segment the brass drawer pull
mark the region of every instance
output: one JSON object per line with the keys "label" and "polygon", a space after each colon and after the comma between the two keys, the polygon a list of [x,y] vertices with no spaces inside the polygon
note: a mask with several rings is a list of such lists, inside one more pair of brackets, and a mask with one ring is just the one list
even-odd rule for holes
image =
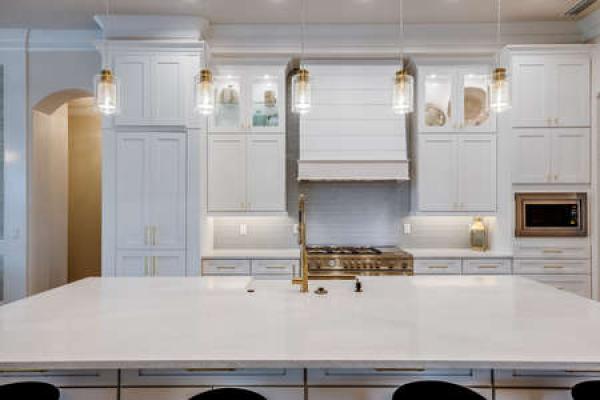
{"label": "brass drawer pull", "polygon": [[559,249],[545,249],[541,252],[545,253],[554,254],[559,254],[563,253],[563,251]]}
{"label": "brass drawer pull", "polygon": [[184,371],[191,372],[234,372],[238,370],[235,368],[188,368]]}
{"label": "brass drawer pull", "polygon": [[375,371],[378,372],[423,372],[426,370],[423,368],[376,368]]}
{"label": "brass drawer pull", "polygon": [[544,265],[544,268],[547,269],[562,269],[565,267],[562,265]]}
{"label": "brass drawer pull", "polygon": [[285,265],[273,265],[271,266],[265,266],[266,269],[275,269],[279,270],[286,269],[289,267]]}
{"label": "brass drawer pull", "polygon": [[217,266],[216,268],[220,270],[233,270],[237,268],[238,267],[232,266]]}
{"label": "brass drawer pull", "polygon": [[447,265],[429,265],[428,268],[431,269],[447,269],[450,267]]}
{"label": "brass drawer pull", "polygon": [[483,264],[478,266],[479,269],[494,269],[498,268],[498,265],[490,264]]}

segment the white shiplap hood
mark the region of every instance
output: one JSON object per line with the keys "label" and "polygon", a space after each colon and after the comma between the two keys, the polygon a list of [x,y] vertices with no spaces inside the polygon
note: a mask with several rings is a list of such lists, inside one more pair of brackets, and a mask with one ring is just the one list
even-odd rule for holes
{"label": "white shiplap hood", "polygon": [[406,126],[404,118],[393,114],[391,105],[393,80],[395,72],[399,68],[398,61],[359,61],[338,60],[306,62],[306,67],[311,73],[313,104],[311,112],[300,117],[300,155],[298,173],[298,181],[380,181],[387,180],[400,181],[409,180],[409,169],[407,153]]}

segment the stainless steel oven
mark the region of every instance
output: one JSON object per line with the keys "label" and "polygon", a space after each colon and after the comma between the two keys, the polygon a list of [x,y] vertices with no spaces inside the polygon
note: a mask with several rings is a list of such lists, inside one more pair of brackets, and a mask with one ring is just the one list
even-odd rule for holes
{"label": "stainless steel oven", "polygon": [[516,237],[576,237],[587,236],[588,231],[587,210],[587,193],[515,193],[515,200],[516,211],[515,232]]}

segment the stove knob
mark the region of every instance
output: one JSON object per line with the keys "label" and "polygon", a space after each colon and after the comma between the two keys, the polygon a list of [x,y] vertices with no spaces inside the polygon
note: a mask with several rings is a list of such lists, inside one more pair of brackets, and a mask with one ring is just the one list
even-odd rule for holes
{"label": "stove knob", "polygon": [[330,267],[334,267],[336,265],[335,260],[329,260],[328,262],[328,266]]}

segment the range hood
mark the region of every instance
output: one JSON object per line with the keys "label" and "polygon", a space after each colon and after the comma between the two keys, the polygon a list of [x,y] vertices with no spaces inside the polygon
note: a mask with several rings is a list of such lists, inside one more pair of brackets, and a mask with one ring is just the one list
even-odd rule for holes
{"label": "range hood", "polygon": [[311,112],[300,117],[300,155],[298,163],[298,181],[409,181],[409,163],[407,155],[406,124],[404,118],[393,113],[391,104],[393,76],[399,67],[397,60],[362,60],[358,61],[346,60],[318,60],[305,63],[306,68],[310,71],[312,83],[312,107]]}

